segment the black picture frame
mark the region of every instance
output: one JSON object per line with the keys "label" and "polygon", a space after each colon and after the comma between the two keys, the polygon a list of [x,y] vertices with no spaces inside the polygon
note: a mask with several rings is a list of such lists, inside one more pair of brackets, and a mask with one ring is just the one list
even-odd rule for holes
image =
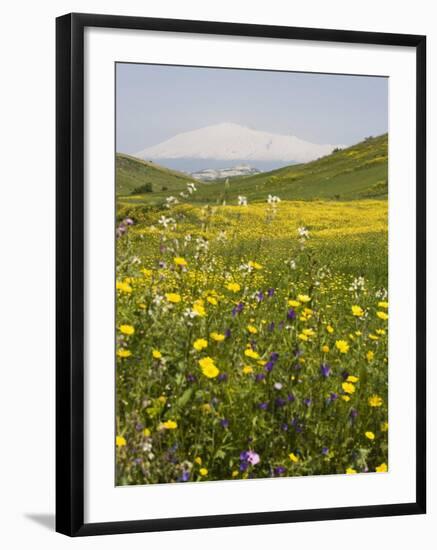
{"label": "black picture frame", "polygon": [[[281,523],[418,514],[426,512],[426,380],[425,375],[426,353],[426,157],[426,36],[244,24],[73,13],[56,19],[56,121],[57,144],[56,153],[57,207],[56,268],[57,272],[56,306],[56,531],[71,536],[78,536]],[[287,39],[400,46],[415,49],[417,65],[416,84],[416,199],[416,299],[416,342],[416,498],[414,502],[380,505],[191,517],[182,517],[101,523],[84,523],[84,218],[84,31],[85,27],[96,27]]]}

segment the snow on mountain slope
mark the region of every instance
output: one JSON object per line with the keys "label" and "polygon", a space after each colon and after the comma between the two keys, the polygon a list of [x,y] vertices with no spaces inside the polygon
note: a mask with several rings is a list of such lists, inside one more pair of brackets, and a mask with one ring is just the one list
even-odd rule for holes
{"label": "snow on mountain slope", "polygon": [[296,137],[276,134],[255,130],[232,123],[223,123],[178,134],[171,138],[156,145],[145,149],[134,155],[142,159],[176,159],[180,158],[233,160],[242,159],[249,161],[276,161],[307,162],[331,153],[334,148],[340,146],[330,144],[320,145],[301,140]]}

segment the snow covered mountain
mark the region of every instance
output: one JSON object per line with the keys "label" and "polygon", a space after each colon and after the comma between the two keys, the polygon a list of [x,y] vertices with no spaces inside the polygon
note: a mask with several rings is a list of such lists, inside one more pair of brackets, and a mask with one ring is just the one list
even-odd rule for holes
{"label": "snow covered mountain", "polygon": [[239,161],[243,159],[248,162],[265,161],[298,162],[307,162],[328,154],[336,147],[342,147],[337,144],[316,144],[305,141],[291,135],[281,135],[255,130],[232,123],[222,123],[178,134],[171,138],[156,145],[145,149],[134,155],[144,160],[155,159],[181,159],[185,158],[198,159],[217,159],[229,161]]}
{"label": "snow covered mountain", "polygon": [[245,176],[257,174],[261,172],[261,171],[246,164],[242,164],[229,168],[209,169],[199,170],[190,174],[194,179],[206,182],[227,178],[239,176]]}

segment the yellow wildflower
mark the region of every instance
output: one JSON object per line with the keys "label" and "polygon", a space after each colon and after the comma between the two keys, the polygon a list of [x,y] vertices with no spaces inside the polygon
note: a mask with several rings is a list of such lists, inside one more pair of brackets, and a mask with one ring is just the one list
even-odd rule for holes
{"label": "yellow wildflower", "polygon": [[234,282],[231,282],[227,284],[226,288],[231,291],[235,293],[239,292],[241,288],[241,287],[238,283]]}
{"label": "yellow wildflower", "polygon": [[174,260],[175,265],[182,267],[186,267],[188,265],[186,260],[182,257],[175,257]]}
{"label": "yellow wildflower", "polygon": [[178,303],[181,301],[181,297],[179,294],[175,293],[167,293],[165,294],[167,301],[169,301],[171,303]]}
{"label": "yellow wildflower", "polygon": [[349,349],[349,344],[344,340],[337,340],[335,344],[340,353],[347,353]]}
{"label": "yellow wildflower", "polygon": [[193,308],[192,311],[197,315],[201,317],[207,316],[206,315],[206,311],[204,307],[203,302],[202,300],[198,300],[193,304]]}
{"label": "yellow wildflower", "polygon": [[334,328],[330,325],[328,325],[327,324],[326,329],[329,334],[332,334],[334,332]]}
{"label": "yellow wildflower", "polygon": [[218,303],[217,299],[215,297],[209,296],[207,298],[208,303],[210,303],[212,305],[217,305]]}
{"label": "yellow wildflower", "polygon": [[119,349],[117,352],[118,357],[122,358],[126,358],[132,355],[130,351],[125,349]]}
{"label": "yellow wildflower", "polygon": [[380,428],[382,432],[387,432],[388,430],[389,425],[387,421],[381,423]]}
{"label": "yellow wildflower", "polygon": [[375,471],[380,473],[384,473],[388,471],[388,467],[386,463],[381,463],[380,465],[375,468]]}
{"label": "yellow wildflower", "polygon": [[219,369],[215,366],[214,361],[211,357],[206,357],[199,360],[199,364],[202,370],[202,372],[206,377],[211,378],[215,378],[220,373]]}
{"label": "yellow wildflower", "polygon": [[360,317],[364,315],[364,311],[361,307],[357,305],[353,305],[351,309],[352,309],[352,314],[355,316]]}
{"label": "yellow wildflower", "polygon": [[346,402],[350,401],[350,396],[348,395],[343,395],[342,394],[341,399]]}
{"label": "yellow wildflower", "polygon": [[199,338],[198,340],[197,338],[193,344],[193,347],[198,351],[200,351],[208,346],[208,344],[207,340],[203,338]]}
{"label": "yellow wildflower", "polygon": [[255,359],[259,359],[259,354],[251,348],[247,348],[244,352],[244,354],[248,357]]}
{"label": "yellow wildflower", "polygon": [[233,478],[238,477],[239,473],[239,471],[237,470],[232,471],[232,474],[231,474]]}
{"label": "yellow wildflower", "polygon": [[120,332],[126,335],[130,335],[134,334],[135,330],[133,326],[129,325],[121,325],[119,328]]}
{"label": "yellow wildflower", "polygon": [[164,429],[173,430],[177,428],[177,422],[172,420],[167,420],[167,421],[162,423],[161,425]]}
{"label": "yellow wildflower", "polygon": [[207,476],[208,472],[208,469],[204,468],[200,468],[199,471],[200,475],[203,476]]}
{"label": "yellow wildflower", "polygon": [[158,359],[160,359],[162,356],[161,352],[159,350],[155,349],[154,350],[153,348],[152,353],[153,358]]}
{"label": "yellow wildflower", "polygon": [[121,447],[126,446],[126,439],[122,436],[118,435],[117,437],[116,435],[116,445],[117,447]]}
{"label": "yellow wildflower", "polygon": [[346,474],[356,474],[357,472],[356,470],[350,467],[346,469]]}
{"label": "yellow wildflower", "polygon": [[225,335],[220,333],[215,332],[211,332],[210,335],[211,338],[215,341],[220,342],[224,341],[225,337]]}
{"label": "yellow wildflower", "polygon": [[355,383],[358,382],[359,378],[353,375],[350,375],[348,376],[346,381],[349,382]]}
{"label": "yellow wildflower", "polygon": [[299,460],[298,455],[297,457],[294,453],[290,453],[289,455],[289,459],[294,463],[297,463]]}
{"label": "yellow wildflower", "polygon": [[150,437],[151,433],[150,429],[146,428],[143,431],[143,435],[146,437]]}
{"label": "yellow wildflower", "polygon": [[288,306],[295,308],[297,308],[302,304],[299,301],[295,300],[288,300]]}
{"label": "yellow wildflower", "polygon": [[351,383],[347,382],[343,382],[342,384],[342,388],[345,393],[349,394],[353,394],[355,391],[355,386]]}
{"label": "yellow wildflower", "polygon": [[297,296],[297,300],[302,303],[306,303],[310,301],[311,301],[311,299],[308,295],[304,294],[300,294]]}
{"label": "yellow wildflower", "polygon": [[243,373],[245,374],[249,374],[253,373],[253,367],[249,366],[244,366],[243,369]]}
{"label": "yellow wildflower", "polygon": [[120,292],[128,293],[128,294],[132,292],[132,288],[129,284],[125,282],[117,281],[116,284],[116,289],[122,291]]}
{"label": "yellow wildflower", "polygon": [[374,440],[375,438],[375,437],[374,433],[370,431],[366,431],[365,433],[365,437],[371,440]]}
{"label": "yellow wildflower", "polygon": [[378,303],[378,307],[385,309],[388,309],[389,305],[387,301],[382,301]]}
{"label": "yellow wildflower", "polygon": [[374,355],[375,355],[373,351],[369,351],[366,353],[366,357],[369,362],[370,362],[374,359]]}
{"label": "yellow wildflower", "polygon": [[378,311],[377,314],[378,318],[382,319],[383,320],[388,320],[389,317],[387,313],[383,311]]}
{"label": "yellow wildflower", "polygon": [[381,406],[383,402],[382,398],[377,395],[373,395],[369,397],[368,402],[369,406],[374,407],[379,407]]}
{"label": "yellow wildflower", "polygon": [[299,336],[297,337],[303,341],[308,341],[309,337],[308,339],[308,336],[302,333],[298,335]]}
{"label": "yellow wildflower", "polygon": [[194,461],[196,464],[200,465],[202,464],[202,460],[200,456],[199,456],[195,458]]}
{"label": "yellow wildflower", "polygon": [[309,337],[314,336],[315,334],[314,330],[310,328],[307,328],[302,330],[302,333]]}
{"label": "yellow wildflower", "polygon": [[252,334],[257,334],[258,331],[256,327],[252,325],[248,325],[247,328],[248,332]]}
{"label": "yellow wildflower", "polygon": [[323,353],[328,353],[330,349],[327,345],[323,345],[321,349]]}
{"label": "yellow wildflower", "polygon": [[248,266],[254,269],[259,270],[263,268],[264,267],[260,264],[254,261],[249,261],[248,264]]}

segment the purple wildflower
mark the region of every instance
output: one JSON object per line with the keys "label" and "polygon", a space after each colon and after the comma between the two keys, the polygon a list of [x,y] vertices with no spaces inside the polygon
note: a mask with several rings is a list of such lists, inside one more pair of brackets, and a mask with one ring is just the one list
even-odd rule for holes
{"label": "purple wildflower", "polygon": [[247,462],[248,460],[249,464],[254,465],[258,464],[260,462],[260,458],[258,454],[254,451],[249,450],[247,453]]}
{"label": "purple wildflower", "polygon": [[187,381],[191,383],[192,383],[196,381],[196,379],[195,375],[194,375],[190,373],[189,372],[186,376]]}
{"label": "purple wildflower", "polygon": [[287,423],[283,423],[281,426],[281,429],[284,431],[288,431],[288,429],[289,427]]}
{"label": "purple wildflower", "polygon": [[218,376],[218,381],[222,382],[227,381],[228,377],[229,376],[225,373],[220,373]]}
{"label": "purple wildflower", "polygon": [[328,447],[325,446],[323,447],[322,448],[321,454],[325,456],[327,456],[329,452],[329,451]]}
{"label": "purple wildflower", "polygon": [[232,316],[234,317],[243,310],[244,306],[245,305],[241,302],[237,304],[238,305],[234,307],[232,311]]}
{"label": "purple wildflower", "polygon": [[182,473],[180,479],[179,477],[179,481],[183,482],[187,482],[189,480],[190,476],[190,472],[186,470],[185,469]]}
{"label": "purple wildflower", "polygon": [[285,467],[281,466],[279,466],[274,468],[274,474],[275,476],[279,476],[285,473]]}
{"label": "purple wildflower", "polygon": [[259,382],[263,380],[265,380],[265,375],[262,373],[260,373],[256,375],[255,379],[258,383]]}
{"label": "purple wildflower", "polygon": [[353,421],[358,415],[358,411],[356,409],[352,408],[350,412],[350,416]]}
{"label": "purple wildflower", "polygon": [[294,309],[292,308],[290,308],[287,313],[287,319],[292,320],[294,320],[296,318],[296,314]]}
{"label": "purple wildflower", "polygon": [[286,400],[282,398],[279,397],[275,399],[275,403],[278,408],[281,407],[282,407],[286,404]]}
{"label": "purple wildflower", "polygon": [[295,399],[294,395],[290,393],[289,393],[287,397],[287,399],[289,402],[293,402]]}
{"label": "purple wildflower", "polygon": [[267,327],[270,332],[272,332],[273,331],[275,327],[275,323],[274,322],[270,322],[272,323],[269,323],[268,327]]}
{"label": "purple wildflower", "polygon": [[268,297],[272,297],[274,295],[275,291],[275,289],[273,288],[269,288],[267,292],[268,296]]}
{"label": "purple wildflower", "polygon": [[225,337],[228,338],[232,337],[231,336],[231,331],[228,327],[228,329],[226,329],[225,333]]}
{"label": "purple wildflower", "polygon": [[329,364],[323,363],[320,368],[321,374],[324,378],[326,378],[330,375],[331,371],[331,367],[328,365]]}
{"label": "purple wildflower", "polygon": [[259,291],[256,296],[257,300],[260,302],[264,300],[264,295],[262,291]]}
{"label": "purple wildflower", "polygon": [[331,402],[336,400],[337,398],[338,400],[338,394],[334,392],[331,392],[329,399]]}
{"label": "purple wildflower", "polygon": [[309,407],[311,405],[312,401],[310,398],[305,398],[303,401],[306,406]]}
{"label": "purple wildflower", "polygon": [[267,372],[271,372],[274,366],[274,362],[273,361],[269,361],[265,364],[264,368]]}
{"label": "purple wildflower", "polygon": [[267,410],[268,408],[268,402],[262,402],[257,406],[262,410]]}
{"label": "purple wildflower", "polygon": [[223,428],[226,429],[229,427],[229,421],[226,419],[224,418],[220,420],[220,423]]}
{"label": "purple wildflower", "polygon": [[276,362],[278,360],[279,356],[280,355],[276,352],[272,352],[270,355],[270,357],[271,361]]}

